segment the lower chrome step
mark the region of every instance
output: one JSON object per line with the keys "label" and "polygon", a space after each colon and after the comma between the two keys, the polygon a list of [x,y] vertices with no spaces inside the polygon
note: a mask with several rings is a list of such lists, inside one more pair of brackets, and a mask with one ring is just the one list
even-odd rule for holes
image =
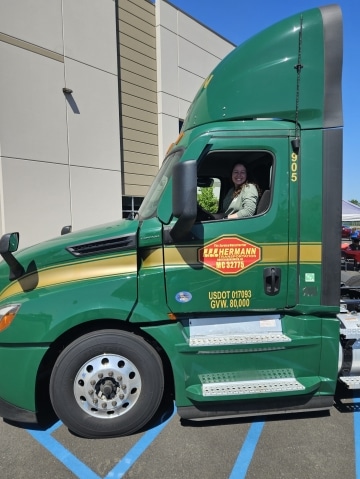
{"label": "lower chrome step", "polygon": [[340,378],[339,376],[339,380],[346,385],[348,389],[360,389],[360,376],[341,376]]}
{"label": "lower chrome step", "polygon": [[202,390],[203,396],[220,396],[235,395],[254,394],[295,391],[304,390],[304,386],[294,379],[283,379],[275,381],[265,380],[260,382],[250,381],[236,382],[232,383],[230,382],[206,384],[202,384]]}
{"label": "lower chrome step", "polygon": [[227,336],[220,336],[194,337],[190,338],[189,344],[191,347],[208,346],[236,345],[246,345],[266,343],[278,343],[291,342],[291,339],[287,336],[279,332],[274,333],[267,333],[247,334]]}
{"label": "lower chrome step", "polygon": [[258,376],[255,380],[246,378],[239,380],[237,373],[211,374],[207,374],[200,377],[202,384],[202,396],[222,396],[237,395],[264,394],[280,392],[302,391],[306,388],[293,376],[292,370],[287,369],[281,370],[265,370],[257,372]]}

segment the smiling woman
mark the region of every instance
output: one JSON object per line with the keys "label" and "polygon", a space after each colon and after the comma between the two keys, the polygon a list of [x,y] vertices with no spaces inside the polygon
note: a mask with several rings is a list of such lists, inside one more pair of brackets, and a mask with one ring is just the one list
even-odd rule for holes
{"label": "smiling woman", "polygon": [[273,184],[273,177],[275,158],[270,151],[230,148],[223,145],[218,148],[214,148],[204,157],[199,166],[198,175],[198,186],[202,192],[198,196],[198,202],[201,207],[198,212],[197,221],[208,221],[232,218],[237,219],[242,219],[265,213],[269,208],[271,200],[271,192]]}
{"label": "smiling woman", "polygon": [[247,169],[243,164],[238,163],[233,166],[231,178],[234,186],[230,189],[223,202],[224,216],[230,219],[233,218],[242,218],[255,215],[255,213],[259,195],[259,187],[256,185],[248,182],[247,175]]}

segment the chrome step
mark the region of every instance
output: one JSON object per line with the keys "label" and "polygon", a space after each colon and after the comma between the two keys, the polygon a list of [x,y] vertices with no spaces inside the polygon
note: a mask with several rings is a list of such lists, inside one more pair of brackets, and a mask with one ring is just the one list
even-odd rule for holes
{"label": "chrome step", "polygon": [[339,381],[340,381],[345,384],[348,389],[360,389],[360,376],[343,376],[339,377]]}
{"label": "chrome step", "polygon": [[351,313],[347,312],[345,313],[339,313],[337,316],[340,321],[340,333],[344,338],[349,339],[353,339],[360,340],[360,314],[356,312]]}
{"label": "chrome step", "polygon": [[237,395],[264,394],[280,392],[299,391],[306,389],[293,375],[292,369],[281,369],[279,370],[262,370],[255,373],[257,377],[253,379],[243,378],[239,379],[240,373],[234,373],[205,374],[200,376],[200,380],[202,383],[202,396],[222,396]]}
{"label": "chrome step", "polygon": [[280,392],[284,392],[304,390],[306,388],[296,380],[291,378],[287,379],[281,379],[276,381],[272,380],[254,381],[226,382],[220,383],[202,384],[202,392],[203,396],[223,396],[236,395],[259,394]]}
{"label": "chrome step", "polygon": [[247,333],[240,335],[235,335],[227,336],[223,335],[211,336],[195,336],[190,338],[189,343],[190,347],[209,346],[236,345],[252,344],[271,343],[276,343],[291,342],[291,338],[279,332],[273,333],[257,333],[255,334]]}
{"label": "chrome step", "polygon": [[282,344],[291,342],[291,338],[284,334],[283,335],[282,324],[280,315],[276,315],[264,314],[264,315],[210,318],[189,318],[189,347],[196,347],[215,346],[238,345],[244,345],[278,343]]}

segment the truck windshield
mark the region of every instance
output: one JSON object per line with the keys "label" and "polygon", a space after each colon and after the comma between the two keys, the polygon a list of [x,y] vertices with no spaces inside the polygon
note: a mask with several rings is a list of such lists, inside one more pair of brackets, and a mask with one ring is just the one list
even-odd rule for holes
{"label": "truck windshield", "polygon": [[174,165],[178,162],[182,155],[184,151],[182,148],[182,150],[178,150],[166,157],[155,179],[150,188],[148,193],[144,199],[139,210],[137,219],[142,220],[150,218],[155,216],[160,198],[171,176]]}

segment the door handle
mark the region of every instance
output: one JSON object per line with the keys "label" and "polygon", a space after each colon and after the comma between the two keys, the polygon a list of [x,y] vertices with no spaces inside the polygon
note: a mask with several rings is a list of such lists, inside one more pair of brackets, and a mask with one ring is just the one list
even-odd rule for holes
{"label": "door handle", "polygon": [[264,269],[263,275],[264,283],[264,288],[265,294],[273,296],[274,295],[278,294],[280,290],[281,278],[281,269],[276,267],[269,267]]}

